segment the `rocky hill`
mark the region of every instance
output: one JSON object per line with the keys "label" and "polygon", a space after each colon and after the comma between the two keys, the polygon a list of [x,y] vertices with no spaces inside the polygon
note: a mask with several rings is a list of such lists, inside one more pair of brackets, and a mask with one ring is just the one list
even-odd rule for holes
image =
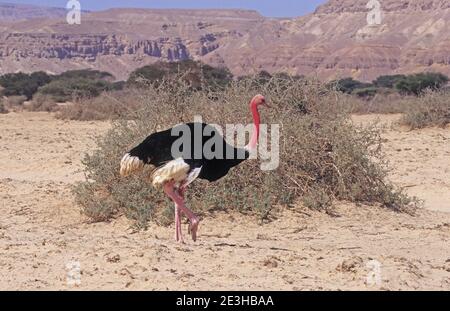
{"label": "rocky hill", "polygon": [[382,74],[405,73],[431,70],[450,73],[450,0],[382,0],[382,24],[369,26],[367,22],[367,0],[331,0],[310,15],[292,19],[273,19],[264,17],[255,11],[241,10],[177,10],[113,9],[99,12],[83,13],[81,25],[68,25],[62,15],[43,19],[29,18],[20,21],[0,23],[0,73],[21,71],[45,70],[52,73],[58,73],[69,69],[94,68],[111,72],[119,79],[126,78],[131,71],[138,67],[160,60],[173,61],[191,58],[215,65],[225,65],[238,75],[266,70],[271,72],[286,71],[295,74],[315,75],[324,79],[352,76],[361,80],[370,80]]}

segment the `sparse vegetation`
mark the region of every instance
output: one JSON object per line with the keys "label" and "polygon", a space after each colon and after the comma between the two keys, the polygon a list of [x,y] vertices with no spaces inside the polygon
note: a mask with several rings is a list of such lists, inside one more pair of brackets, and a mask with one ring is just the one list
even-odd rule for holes
{"label": "sparse vegetation", "polygon": [[33,99],[26,108],[27,110],[32,111],[40,111],[53,112],[57,110],[58,108],[56,102],[52,96],[43,94],[41,93],[37,93],[33,98]]}
{"label": "sparse vegetation", "polygon": [[4,102],[0,97],[0,114],[5,114],[9,112],[7,108],[5,107]]}
{"label": "sparse vegetation", "polygon": [[433,126],[444,127],[450,124],[450,93],[443,91],[437,92],[429,90],[412,101],[410,102],[410,108],[406,110],[401,122],[401,124],[408,126],[412,129],[418,129]]}
{"label": "sparse vegetation", "polygon": [[136,89],[126,89],[124,90],[103,92],[100,96],[88,98],[76,98],[73,103],[60,107],[57,114],[58,118],[63,119],[87,121],[90,120],[112,120],[128,116],[131,111],[135,111],[141,108],[140,103],[140,99],[142,92]]}
{"label": "sparse vegetation", "polygon": [[395,114],[402,113],[410,109],[411,103],[415,98],[415,96],[408,96],[399,94],[396,92],[379,92],[372,97],[368,98],[364,98],[352,96],[348,95],[347,101],[351,112],[355,114],[370,114],[374,113],[379,114]]}
{"label": "sparse vegetation", "polygon": [[[142,90],[150,86],[155,87],[164,79],[172,79],[180,76],[189,87],[191,91],[200,91],[205,90],[218,92],[228,87],[233,81],[233,76],[227,68],[217,68],[190,60],[178,62],[160,62],[140,68],[131,73],[128,81],[111,82],[114,78],[110,73],[93,70],[73,70],[54,76],[50,76],[43,72],[28,74],[19,73],[15,74],[8,74],[0,77],[0,95],[8,96],[3,105],[5,110],[11,107],[15,110],[23,108],[34,111],[58,112],[58,117],[64,119],[95,120],[116,119],[124,116],[131,110],[139,108],[140,104],[133,100],[134,96],[139,96]],[[328,84],[327,88],[336,90],[349,96],[346,100],[354,113],[399,113],[410,112],[411,102],[415,101],[413,97],[418,96],[427,90],[437,90],[444,89],[448,79],[445,75],[436,73],[423,73],[411,75],[385,75],[379,77],[371,83],[364,83],[351,78],[341,79]],[[304,76],[290,76],[285,73],[278,73],[272,74],[264,70],[254,76],[242,76],[237,78],[237,82],[252,81],[253,87],[265,85],[274,80],[297,81],[304,80]],[[24,108],[19,105],[33,97]],[[133,93],[133,97],[123,97],[127,93]],[[56,103],[69,103],[65,105]]]}
{"label": "sparse vegetation", "polygon": [[24,102],[26,101],[26,97],[22,95],[17,95],[19,96],[1,97],[0,98],[0,102],[3,108],[4,113],[10,111],[18,111],[22,110]]}
{"label": "sparse vegetation", "polygon": [[440,127],[444,127],[449,123],[450,115],[450,92],[445,90],[434,91],[429,89],[419,96],[411,95],[402,95],[398,93],[381,93],[368,100],[365,100],[351,96],[347,97],[347,103],[351,112],[357,114],[369,114],[373,113],[382,114],[404,114],[400,123],[414,129],[435,126]]}
{"label": "sparse vegetation", "polygon": [[157,83],[166,77],[182,76],[186,83],[190,85],[191,88],[198,90],[205,88],[222,88],[229,84],[232,80],[233,76],[227,67],[213,67],[209,65],[190,60],[186,60],[178,62],[160,62],[140,68],[131,73],[127,83],[129,86],[146,87],[150,81],[150,83]]}
{"label": "sparse vegetation", "polygon": [[314,80],[300,79],[290,80],[273,77],[262,85],[249,78],[232,82],[222,90],[211,90],[193,91],[191,85],[179,77],[159,81],[140,91],[139,104],[142,108],[129,113],[126,118],[115,121],[112,128],[105,136],[98,139],[98,149],[83,159],[87,180],[77,185],[74,190],[76,201],[81,204],[86,215],[97,221],[103,221],[122,213],[135,220],[138,227],[145,227],[150,219],[163,224],[172,221],[172,206],[162,193],[154,189],[146,181],[149,175],[149,169],[138,176],[121,179],[118,173],[118,165],[123,154],[151,133],[184,122],[192,121],[194,115],[201,115],[204,122],[222,125],[252,121],[248,111],[248,102],[253,94],[264,93],[276,109],[264,111],[264,123],[281,125],[280,166],[276,171],[262,171],[258,160],[250,160],[234,170],[224,179],[214,184],[197,181],[188,192],[190,205],[197,211],[232,210],[256,214],[263,220],[270,217],[272,209],[277,206],[288,206],[300,197],[307,207],[330,212],[332,201],[341,200],[382,205],[397,211],[413,212],[417,203],[397,189],[386,180],[386,164],[380,149],[381,140],[377,128],[355,128],[349,120],[349,114],[345,112],[346,96],[329,88]]}

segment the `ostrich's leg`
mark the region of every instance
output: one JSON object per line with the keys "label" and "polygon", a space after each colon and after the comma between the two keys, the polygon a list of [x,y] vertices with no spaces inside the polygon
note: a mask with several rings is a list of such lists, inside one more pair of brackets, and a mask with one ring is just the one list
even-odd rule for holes
{"label": "ostrich's leg", "polygon": [[174,203],[175,213],[175,239],[177,242],[184,243],[181,227],[181,211],[179,205],[179,201],[175,199],[172,195],[174,186],[174,182],[169,182],[164,185],[164,190],[166,194],[169,198],[171,198]]}
{"label": "ostrich's leg", "polygon": [[176,229],[175,238],[177,242],[179,242],[184,243],[181,227],[181,212],[176,203],[174,207],[175,209],[175,223]]}
{"label": "ostrich's leg", "polygon": [[174,182],[169,182],[164,185],[164,190],[167,195],[171,198],[178,207],[180,213],[180,211],[186,215],[190,222],[190,227],[191,235],[193,240],[196,241],[196,235],[198,228],[199,220],[197,216],[189,209],[185,206],[184,199],[182,195],[181,195],[179,191],[174,189]]}
{"label": "ostrich's leg", "polygon": [[[198,217],[194,215],[194,213],[189,209],[185,206],[184,205],[185,210],[183,211],[189,213],[194,217],[190,218],[187,214],[185,215],[189,218],[190,222],[188,226],[188,234],[191,234],[193,240],[196,241],[196,234],[198,229],[199,221]],[[183,185],[178,189],[178,193],[184,202],[185,197],[184,195],[187,185]]]}

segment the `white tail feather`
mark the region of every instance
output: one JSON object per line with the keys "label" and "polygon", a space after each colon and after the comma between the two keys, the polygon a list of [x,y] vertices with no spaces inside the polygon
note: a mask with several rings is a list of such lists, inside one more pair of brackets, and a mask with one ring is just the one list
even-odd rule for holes
{"label": "white tail feather", "polygon": [[120,175],[125,177],[128,176],[134,172],[141,170],[144,166],[144,162],[139,159],[138,157],[134,157],[127,153],[122,159],[120,165]]}

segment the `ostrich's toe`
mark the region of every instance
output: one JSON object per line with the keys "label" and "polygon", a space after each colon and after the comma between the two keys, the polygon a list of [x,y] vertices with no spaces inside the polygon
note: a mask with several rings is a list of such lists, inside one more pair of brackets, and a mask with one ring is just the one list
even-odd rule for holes
{"label": "ostrich's toe", "polygon": [[195,218],[189,223],[188,228],[188,234],[190,234],[194,242],[195,242],[197,238],[197,234],[199,223],[199,222],[198,218]]}

